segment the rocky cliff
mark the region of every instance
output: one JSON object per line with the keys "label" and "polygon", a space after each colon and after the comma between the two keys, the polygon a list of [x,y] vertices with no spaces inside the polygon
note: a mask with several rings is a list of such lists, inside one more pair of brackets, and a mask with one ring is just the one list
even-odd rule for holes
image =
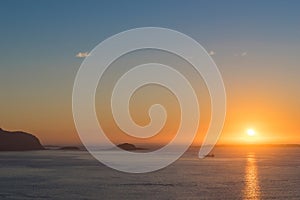
{"label": "rocky cliff", "polygon": [[12,132],[8,131],[6,131],[0,128],[0,151],[17,151],[36,150],[44,150],[44,148],[41,144],[38,138],[31,134],[19,131]]}

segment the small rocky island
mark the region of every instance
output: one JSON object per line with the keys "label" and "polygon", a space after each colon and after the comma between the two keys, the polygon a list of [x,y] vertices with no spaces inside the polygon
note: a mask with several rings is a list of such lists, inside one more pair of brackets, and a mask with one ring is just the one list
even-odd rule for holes
{"label": "small rocky island", "polygon": [[31,134],[19,131],[13,131],[15,132],[7,131],[6,131],[0,128],[0,151],[18,151],[37,150],[44,150],[44,148],[41,144],[38,138]]}
{"label": "small rocky island", "polygon": [[135,145],[128,143],[124,143],[122,144],[117,145],[118,148],[128,151],[145,150],[146,150],[148,149],[136,147]]}
{"label": "small rocky island", "polygon": [[76,151],[80,151],[80,148],[75,146],[66,146],[64,147],[60,147],[59,150],[63,150]]}

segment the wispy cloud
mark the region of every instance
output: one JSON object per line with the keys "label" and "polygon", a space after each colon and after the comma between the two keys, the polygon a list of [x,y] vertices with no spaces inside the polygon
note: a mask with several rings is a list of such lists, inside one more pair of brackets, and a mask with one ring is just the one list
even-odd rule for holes
{"label": "wispy cloud", "polygon": [[79,58],[84,58],[89,56],[89,52],[80,52],[76,54],[76,57]]}
{"label": "wispy cloud", "polygon": [[212,56],[216,54],[215,52],[211,50],[209,53],[210,56]]}
{"label": "wispy cloud", "polygon": [[247,56],[248,53],[247,52],[244,52],[240,53],[234,53],[234,56],[241,56],[242,57]]}
{"label": "wispy cloud", "polygon": [[247,54],[247,52],[244,52],[240,55],[242,56],[246,56]]}

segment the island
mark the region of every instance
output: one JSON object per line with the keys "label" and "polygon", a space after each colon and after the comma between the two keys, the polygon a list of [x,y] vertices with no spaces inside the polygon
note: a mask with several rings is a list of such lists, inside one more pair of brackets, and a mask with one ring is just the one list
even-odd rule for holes
{"label": "island", "polygon": [[12,131],[14,132],[4,130],[0,128],[0,151],[20,151],[39,150],[43,150],[45,149],[41,144],[38,138],[31,134],[25,132],[19,131]]}
{"label": "island", "polygon": [[145,150],[146,150],[148,149],[136,147],[135,145],[128,143],[124,143],[122,144],[117,145],[118,148],[128,151]]}
{"label": "island", "polygon": [[76,151],[80,151],[80,148],[75,146],[67,146],[59,148],[59,150],[63,150]]}

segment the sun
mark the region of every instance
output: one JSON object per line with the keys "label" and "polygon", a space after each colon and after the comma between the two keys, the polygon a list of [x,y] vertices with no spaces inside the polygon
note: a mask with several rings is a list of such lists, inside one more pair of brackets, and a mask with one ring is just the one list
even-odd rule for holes
{"label": "sun", "polygon": [[256,130],[251,129],[247,129],[246,133],[247,133],[248,136],[254,136],[256,134],[255,131]]}

